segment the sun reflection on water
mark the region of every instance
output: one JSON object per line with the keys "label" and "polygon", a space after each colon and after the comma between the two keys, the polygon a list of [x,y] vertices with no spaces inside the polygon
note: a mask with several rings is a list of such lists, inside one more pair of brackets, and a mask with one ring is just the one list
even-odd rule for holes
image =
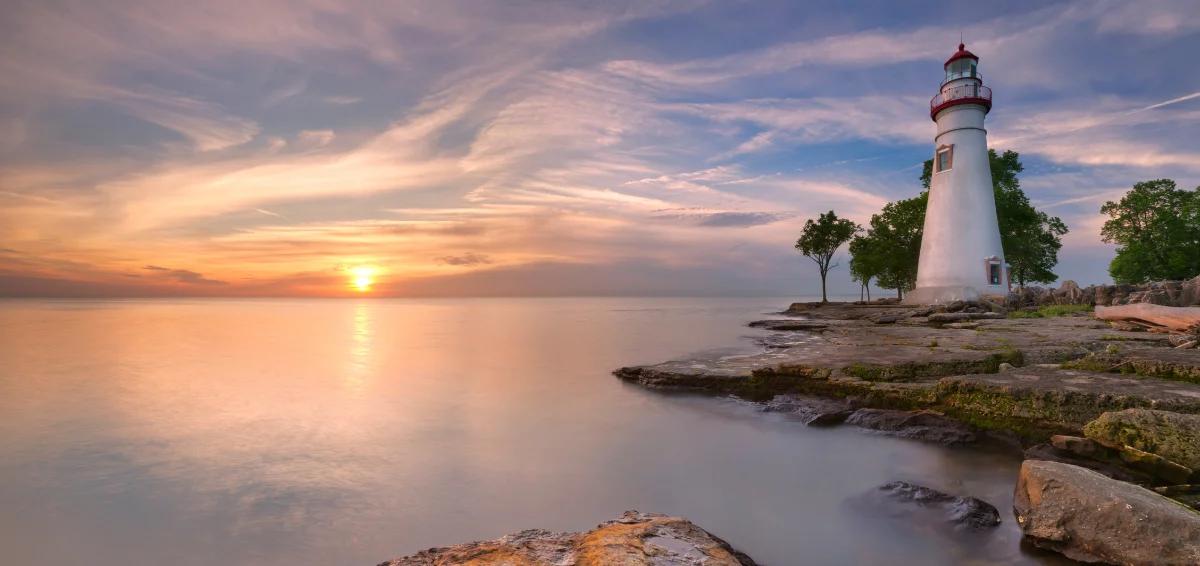
{"label": "sun reflection on water", "polygon": [[346,377],[346,385],[354,395],[362,395],[365,391],[373,366],[372,360],[373,330],[374,321],[370,305],[361,303],[354,307],[353,317],[350,354],[348,358]]}

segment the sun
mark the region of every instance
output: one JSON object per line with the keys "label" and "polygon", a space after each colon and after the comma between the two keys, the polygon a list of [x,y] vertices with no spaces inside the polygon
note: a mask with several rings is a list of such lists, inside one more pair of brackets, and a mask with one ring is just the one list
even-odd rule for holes
{"label": "sun", "polygon": [[358,266],[348,270],[352,277],[351,283],[354,288],[361,292],[365,292],[369,291],[373,281],[372,277],[376,270],[370,266]]}

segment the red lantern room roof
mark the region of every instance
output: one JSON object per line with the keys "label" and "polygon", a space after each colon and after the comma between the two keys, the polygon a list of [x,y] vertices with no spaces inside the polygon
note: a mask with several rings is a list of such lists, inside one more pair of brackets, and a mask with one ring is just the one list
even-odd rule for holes
{"label": "red lantern room roof", "polygon": [[949,66],[953,62],[960,59],[969,58],[978,61],[978,57],[969,51],[965,50],[965,45],[960,42],[958,51],[949,59],[945,62],[944,68]]}

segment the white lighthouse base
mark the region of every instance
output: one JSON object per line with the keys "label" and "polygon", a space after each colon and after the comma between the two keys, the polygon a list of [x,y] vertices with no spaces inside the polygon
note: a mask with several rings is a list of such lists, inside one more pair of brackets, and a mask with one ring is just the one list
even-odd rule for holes
{"label": "white lighthouse base", "polygon": [[903,303],[913,305],[934,305],[945,304],[957,301],[977,301],[981,295],[975,288],[962,286],[943,286],[941,287],[924,287],[913,290],[904,298]]}

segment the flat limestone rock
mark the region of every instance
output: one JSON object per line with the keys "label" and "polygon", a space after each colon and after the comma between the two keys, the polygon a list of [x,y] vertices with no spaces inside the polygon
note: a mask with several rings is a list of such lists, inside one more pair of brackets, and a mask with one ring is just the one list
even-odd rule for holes
{"label": "flat limestone rock", "polygon": [[1175,484],[1187,483],[1193,474],[1191,469],[1152,453],[1146,452],[1127,446],[1123,446],[1117,449],[1119,458],[1124,462],[1132,467],[1148,472],[1154,476]]}
{"label": "flat limestone rock", "polygon": [[1130,409],[1119,412],[1107,412],[1084,427],[1085,434],[1094,441],[1107,445],[1124,445],[1159,456],[1193,470],[1200,469],[1200,415],[1182,414],[1168,411],[1141,409]]}
{"label": "flat limestone rock", "polygon": [[1072,559],[1085,562],[1134,566],[1193,566],[1200,563],[1200,513],[1147,489],[1112,479],[1090,470],[1064,463],[1028,460],[1023,463],[1014,495],[1014,512],[1025,536],[1037,546],[1061,553]]}
{"label": "flat limestone rock", "polygon": [[1006,318],[1004,314],[987,312],[974,313],[958,312],[956,313],[938,313],[929,315],[928,320],[931,322],[942,323],[967,321],[968,320],[994,320]]}
{"label": "flat limestone rock", "polygon": [[[1071,317],[993,320],[973,330],[928,326],[915,317],[884,326],[871,322],[871,317],[900,311],[895,306],[815,305],[803,315],[828,327],[819,331],[777,333],[782,341],[759,354],[721,357],[706,353],[653,365],[621,368],[613,373],[619,378],[651,389],[735,396],[764,403],[782,394],[861,399],[861,407],[911,410],[930,409],[988,431],[1011,431],[1032,443],[1047,442],[1052,434],[1083,435],[1082,427],[1105,412],[1136,408],[1151,408],[1200,415],[1200,351],[1167,348],[1167,336],[1119,333],[1091,318]],[[852,318],[838,317],[849,310]]]}
{"label": "flat limestone rock", "polygon": [[624,564],[654,566],[756,566],[755,562],[723,541],[685,519],[658,514],[628,511],[618,519],[600,524],[597,528],[585,533],[556,533],[540,529],[523,531],[494,540],[427,549],[412,555],[385,562],[378,566],[592,566]]}

